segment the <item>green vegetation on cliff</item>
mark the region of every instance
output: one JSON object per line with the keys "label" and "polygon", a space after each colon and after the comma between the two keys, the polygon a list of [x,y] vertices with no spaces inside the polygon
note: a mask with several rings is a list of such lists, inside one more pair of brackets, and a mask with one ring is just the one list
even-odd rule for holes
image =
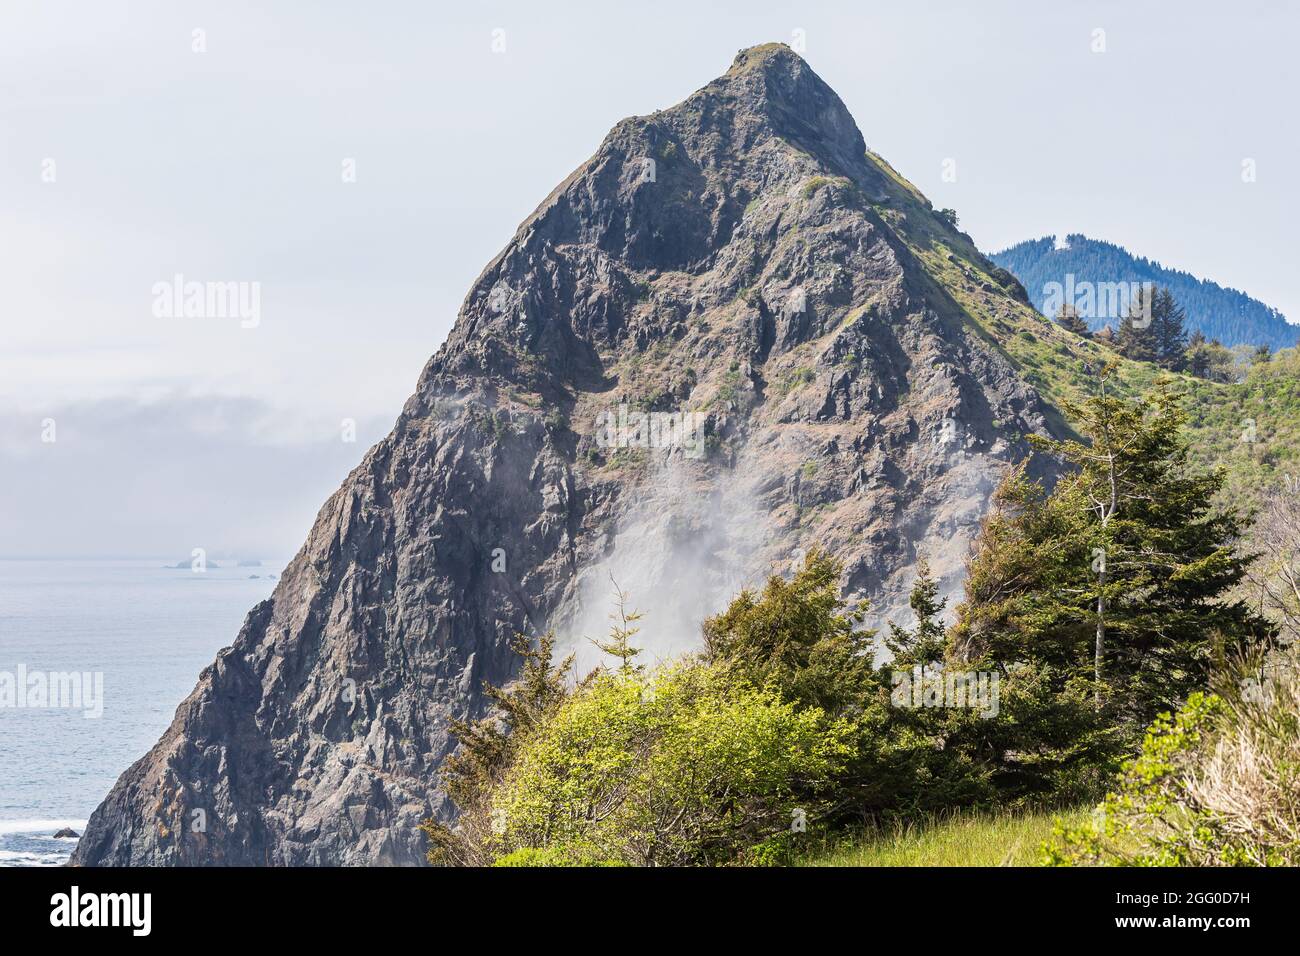
{"label": "green vegetation on cliff", "polygon": [[[1137,404],[1104,391],[1070,412],[1086,441],[1038,442],[1074,468],[1049,492],[1016,469],[1005,479],[970,564],[967,597],[952,628],[944,627],[936,589],[923,565],[912,594],[913,628],[893,626],[885,639],[861,627],[862,609],[840,597],[840,565],[816,551],[789,580],[773,575],[760,592],[743,591],[725,612],[703,622],[704,650],[651,668],[635,664],[635,616],[621,608],[608,640],[597,643],[614,661],[569,686],[570,659],[552,664],[553,639],[517,644],[525,665],[519,682],[490,692],[500,711],[482,722],[457,726],[462,750],[443,766],[443,785],[462,813],[456,826],[426,823],[432,863],[524,865],[700,865],[795,863],[862,831],[892,833],[964,810],[1042,813],[1098,798],[1153,719],[1211,680],[1218,662],[1262,653],[1273,628],[1233,595],[1250,563],[1234,549],[1243,518],[1214,504],[1223,476],[1192,467],[1177,398],[1164,387]],[[945,846],[944,832],[979,833],[968,859],[984,859],[998,829],[949,822],[927,836]],[[882,639],[893,660],[878,665]]]}
{"label": "green vegetation on cliff", "polygon": [[[980,253],[969,238],[939,218],[923,195],[874,153],[868,156],[888,178],[888,200],[880,206],[882,214],[926,266],[927,272],[975,326],[1009,356],[1025,376],[1057,409],[1078,406],[1094,394],[1102,368],[1108,368],[1115,393],[1134,399],[1150,393],[1161,380],[1181,397],[1187,415],[1186,430],[1190,458],[1203,467],[1223,467],[1225,500],[1251,505],[1260,502],[1271,490],[1300,478],[1300,349],[1288,348],[1268,357],[1257,353],[1236,355],[1223,383],[1184,372],[1170,372],[1151,362],[1126,358],[1106,340],[1078,335],[1041,315],[1026,299],[1003,294],[1009,286],[1023,292],[1014,276]],[[1072,427],[1066,415],[1059,424]]]}

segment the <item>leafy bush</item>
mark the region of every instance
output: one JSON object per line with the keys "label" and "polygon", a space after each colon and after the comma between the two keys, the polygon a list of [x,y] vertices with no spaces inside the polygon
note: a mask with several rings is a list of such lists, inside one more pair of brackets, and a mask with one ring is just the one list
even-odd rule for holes
{"label": "leafy bush", "polygon": [[850,753],[850,721],[829,719],[822,710],[785,703],[774,690],[745,686],[719,668],[688,661],[646,675],[635,671],[601,672],[560,708],[543,732],[527,740],[492,803],[502,823],[499,844],[503,854],[528,847],[637,865],[682,865],[723,862],[817,811],[803,796],[827,787]]}
{"label": "leafy bush", "polygon": [[498,867],[530,868],[537,867],[616,867],[624,864],[602,858],[593,850],[579,846],[567,846],[560,848],[523,848],[498,857],[491,865]]}
{"label": "leafy bush", "polygon": [[1195,692],[1175,715],[1162,714],[1151,727],[1138,757],[1125,766],[1118,789],[1108,795],[1092,821],[1079,826],[1057,825],[1054,841],[1044,849],[1044,862],[1054,865],[1241,866],[1300,865],[1300,683],[1295,652],[1288,652],[1267,669],[1263,678],[1239,671],[1237,681],[1225,683],[1221,694]]}
{"label": "leafy bush", "polygon": [[1125,765],[1119,790],[1108,794],[1092,820],[1077,826],[1058,824],[1054,833],[1055,842],[1044,848],[1044,862],[1050,865],[1109,863],[1124,865],[1194,865],[1208,844],[1219,842],[1212,817],[1186,804],[1185,774],[1203,745],[1209,723],[1221,712],[1222,700],[1197,691],[1177,715],[1160,714],[1149,731],[1139,756]]}

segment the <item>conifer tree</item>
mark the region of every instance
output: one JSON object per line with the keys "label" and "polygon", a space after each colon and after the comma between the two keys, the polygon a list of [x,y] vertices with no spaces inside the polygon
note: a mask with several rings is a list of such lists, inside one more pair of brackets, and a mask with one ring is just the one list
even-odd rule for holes
{"label": "conifer tree", "polygon": [[1190,337],[1185,354],[1185,369],[1194,376],[1201,378],[1208,378],[1210,367],[1210,359],[1208,347],[1205,336],[1200,330],[1196,330]]}
{"label": "conifer tree", "polygon": [[706,619],[703,628],[706,661],[726,665],[753,684],[775,686],[787,699],[818,707],[836,716],[859,706],[874,692],[878,683],[872,653],[876,632],[862,627],[866,605],[848,602],[840,594],[841,565],[827,554],[815,548],[806,555],[803,566],[787,581],[773,574],[759,593],[744,589],[724,612]]}
{"label": "conifer tree", "polygon": [[430,818],[419,827],[429,839],[428,860],[432,865],[479,866],[491,863],[494,822],[491,818],[491,793],[524,741],[540,729],[566,698],[574,656],[570,654],[557,663],[553,661],[555,635],[549,632],[540,638],[535,648],[528,637],[518,633],[511,641],[511,649],[523,660],[517,679],[503,686],[484,683],[485,694],[494,705],[494,711],[480,721],[451,720],[450,728],[460,747],[443,761],[440,769],[441,789],[460,812],[454,827]]}
{"label": "conifer tree", "polygon": [[642,650],[631,645],[631,639],[641,631],[637,623],[644,615],[640,612],[627,610],[627,594],[621,590],[611,576],[615,591],[615,603],[616,611],[610,615],[611,623],[609,634],[606,640],[590,639],[591,643],[604,653],[619,660],[619,672],[630,673],[641,671],[642,667],[633,663]]}
{"label": "conifer tree", "polygon": [[1181,371],[1185,365],[1185,354],[1188,344],[1185,326],[1185,312],[1174,299],[1168,289],[1161,289],[1155,293],[1153,299],[1151,328],[1155,339],[1156,361],[1163,367],[1172,371]]}
{"label": "conifer tree", "polygon": [[1099,392],[1082,407],[1069,409],[1085,441],[1034,439],[1036,446],[1073,467],[1049,494],[1019,471],[1010,476],[998,493],[1000,508],[986,526],[969,569],[968,594],[950,638],[950,652],[964,658],[1025,663],[1050,671],[1058,693],[1087,686],[1092,705],[1132,739],[1158,712],[1176,707],[1188,692],[1203,684],[1210,664],[1232,650],[1267,639],[1271,627],[1228,593],[1242,580],[1248,560],[1234,550],[1246,519],[1232,508],[1217,509],[1212,501],[1224,482],[1222,473],[1198,473],[1189,466],[1182,412],[1167,384],[1139,404],[1116,397],[1106,385],[1107,369]]}
{"label": "conifer tree", "polygon": [[1062,303],[1055,317],[1055,321],[1063,328],[1073,333],[1087,338],[1091,334],[1088,325],[1079,315],[1077,309],[1067,303]]}
{"label": "conifer tree", "polygon": [[1115,336],[1115,344],[1121,354],[1132,360],[1154,362],[1160,357],[1159,343],[1154,326],[1155,290],[1148,286],[1143,286],[1133,300],[1121,321]]}
{"label": "conifer tree", "polygon": [[1228,384],[1240,381],[1241,373],[1236,355],[1217,340],[1206,341],[1203,335],[1198,332],[1191,337],[1186,353],[1186,370],[1195,376],[1222,383]]}
{"label": "conifer tree", "polygon": [[1121,323],[1116,338],[1117,347],[1124,356],[1135,360],[1153,362],[1171,371],[1180,371],[1185,367],[1189,345],[1185,325],[1185,313],[1168,290],[1144,286],[1135,297]]}
{"label": "conifer tree", "polygon": [[945,640],[945,628],[940,616],[947,601],[938,597],[938,583],[932,576],[928,562],[923,558],[917,564],[917,576],[910,595],[909,603],[915,619],[914,628],[909,630],[895,623],[890,622],[890,636],[884,640],[892,655],[894,668],[908,667],[917,664],[926,665],[943,660]]}

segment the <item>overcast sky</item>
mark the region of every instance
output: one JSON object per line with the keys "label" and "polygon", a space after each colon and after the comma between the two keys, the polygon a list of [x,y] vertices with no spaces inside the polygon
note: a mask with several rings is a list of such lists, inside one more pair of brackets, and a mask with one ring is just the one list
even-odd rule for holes
{"label": "overcast sky", "polygon": [[[194,545],[261,556],[295,551],[324,497],[392,422],[427,358],[444,339],[469,284],[541,199],[591,152],[618,118],[669,106],[725,71],[738,48],[773,40],[803,42],[806,59],[849,105],[868,143],[941,206],[950,206],[986,252],[1050,233],[1082,232],[1244,291],[1300,319],[1296,237],[1300,135],[1294,120],[1300,16],[1280,3],[678,3],[239,2],[3,0],[0,4],[0,539],[0,555],[187,555]],[[158,316],[155,285],[180,273],[188,280],[259,283],[259,318]],[[357,443],[342,442],[341,419],[357,421]],[[46,418],[56,421],[56,441],[42,442]],[[1255,182],[1243,182],[1242,161],[1254,160]],[[955,160],[956,182],[943,181],[947,159]]]}

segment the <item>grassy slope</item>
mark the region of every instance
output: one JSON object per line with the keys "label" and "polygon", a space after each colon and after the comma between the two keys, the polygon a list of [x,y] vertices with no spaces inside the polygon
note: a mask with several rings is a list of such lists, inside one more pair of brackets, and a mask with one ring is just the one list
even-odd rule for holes
{"label": "grassy slope", "polygon": [[[1003,294],[994,267],[967,238],[938,219],[925,197],[878,156],[868,154],[890,182],[889,199],[877,209],[974,325],[1020,367],[1026,379],[1059,410],[1078,402],[1095,388],[1098,370],[1107,362],[1115,364],[1119,389],[1133,396],[1150,389],[1160,377],[1170,379],[1185,396],[1193,453],[1199,465],[1222,465],[1228,473],[1228,495],[1236,501],[1253,502],[1267,489],[1281,484],[1286,476],[1300,475],[1300,356],[1295,349],[1280,353],[1270,365],[1255,368],[1243,384],[1226,385],[1162,371],[1150,364],[1126,360],[1105,345],[1065,331],[1029,306],[1013,301]],[[1250,422],[1254,422],[1255,442],[1241,440]]]}
{"label": "grassy slope", "polygon": [[1051,837],[1054,819],[1059,815],[1072,825],[1079,825],[1090,811],[1083,809],[1060,814],[1046,813],[1013,814],[1003,813],[966,813],[928,824],[907,826],[888,831],[872,831],[811,852],[797,864],[803,866],[881,867],[898,866],[1030,866],[1038,864],[1041,845]]}

